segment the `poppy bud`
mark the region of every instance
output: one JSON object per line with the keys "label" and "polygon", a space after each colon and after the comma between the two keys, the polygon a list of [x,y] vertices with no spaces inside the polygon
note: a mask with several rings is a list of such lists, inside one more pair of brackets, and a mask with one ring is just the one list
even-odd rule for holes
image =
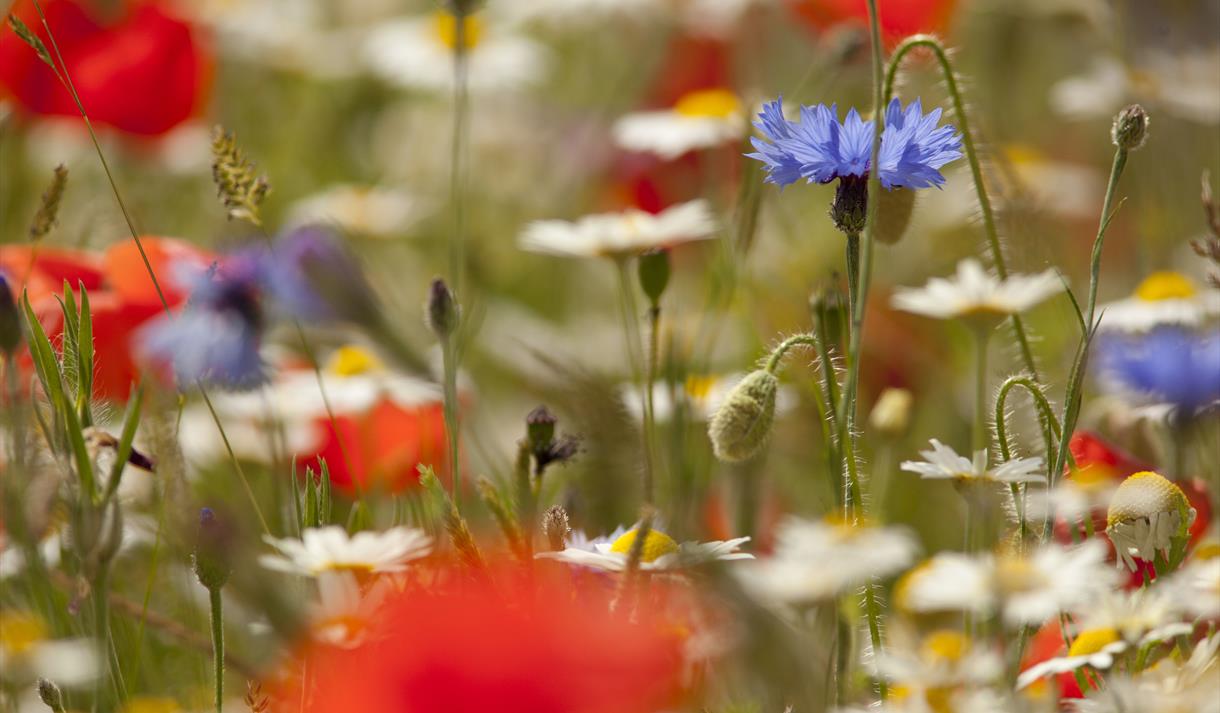
{"label": "poppy bud", "polygon": [[1133,151],[1138,149],[1146,142],[1149,116],[1143,107],[1137,104],[1132,104],[1122,109],[1115,117],[1111,133],[1114,144],[1125,151]]}
{"label": "poppy bud", "polygon": [[641,287],[653,306],[657,305],[668,284],[670,274],[669,251],[662,249],[654,249],[644,253],[639,257],[638,268],[638,276]]}
{"label": "poppy bud", "polygon": [[716,457],[723,461],[734,462],[746,460],[757,453],[770,433],[774,417],[778,380],[775,375],[766,370],[758,370],[749,374],[731,390],[709,423],[709,434]]}

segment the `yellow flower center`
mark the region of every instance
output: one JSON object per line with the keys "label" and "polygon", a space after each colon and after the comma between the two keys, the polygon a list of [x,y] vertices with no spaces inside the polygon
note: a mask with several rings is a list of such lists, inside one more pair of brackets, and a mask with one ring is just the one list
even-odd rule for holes
{"label": "yellow flower center", "polygon": [[687,377],[684,383],[684,388],[686,393],[693,401],[700,402],[706,400],[717,380],[714,376],[691,375]]}
{"label": "yellow flower center", "polygon": [[969,648],[969,641],[962,633],[950,630],[938,630],[925,637],[921,646],[921,652],[926,661],[956,663],[963,659]]}
{"label": "yellow flower center", "polygon": [[[447,47],[452,50],[456,50],[458,46],[458,24],[457,19],[453,14],[446,12],[437,12],[434,16],[434,31],[437,38]],[[469,50],[478,45],[482,38],[484,27],[482,20],[474,15],[469,15],[464,18],[463,24],[464,36],[464,49]]]}
{"label": "yellow flower center", "polygon": [[1118,632],[1112,628],[1085,630],[1074,640],[1068,652],[1068,656],[1084,656],[1099,652],[1106,646],[1120,640]]}
{"label": "yellow flower center", "polygon": [[1200,561],[1220,558],[1220,543],[1213,542],[1201,543],[1196,547],[1193,554],[1193,558]]}
{"label": "yellow flower center", "polygon": [[1003,557],[996,562],[995,577],[999,590],[1009,595],[1033,591],[1038,589],[1045,584],[1045,578],[1039,570],[1033,566],[1029,560],[1021,557]]}
{"label": "yellow flower center", "polygon": [[[678,544],[670,537],[664,533],[656,530],[649,530],[644,541],[641,557],[642,562],[652,562],[665,555],[674,553],[679,550]],[[615,540],[610,547],[610,551],[627,555],[636,541],[637,531],[633,529],[626,532]]]}
{"label": "yellow flower center", "polygon": [[366,349],[357,346],[349,345],[338,349],[330,356],[326,368],[330,373],[341,376],[354,376],[384,369],[384,363],[377,357]]}
{"label": "yellow flower center", "polygon": [[180,713],[183,709],[174,698],[166,697],[138,696],[131,698],[122,709],[124,713]]}
{"label": "yellow flower center", "polygon": [[731,90],[720,88],[693,91],[679,98],[674,107],[674,111],[683,116],[728,119],[740,112],[740,102],[735,94]]}
{"label": "yellow flower center", "polygon": [[369,575],[373,573],[374,565],[367,563],[329,563],[321,570],[327,572],[349,572],[359,577],[363,575]]}
{"label": "yellow flower center", "polygon": [[1142,281],[1135,291],[1135,296],[1139,299],[1145,301],[1157,301],[1175,299],[1189,299],[1196,295],[1197,291],[1192,281],[1187,277],[1179,273],[1170,271],[1159,271],[1151,274]]}
{"label": "yellow flower center", "polygon": [[1099,463],[1095,463],[1074,469],[1070,480],[1071,486],[1079,490],[1091,493],[1100,492],[1111,486],[1116,476],[1114,469],[1107,465]]}
{"label": "yellow flower center", "polygon": [[0,650],[14,655],[19,655],[28,651],[47,638],[47,631],[44,622],[35,614],[26,612],[8,611],[0,611]]}
{"label": "yellow flower center", "polygon": [[1107,521],[1108,528],[1120,522],[1147,518],[1157,513],[1178,510],[1185,511],[1188,506],[1188,501],[1179,487],[1159,474],[1149,471],[1144,471],[1130,476],[1118,487],[1110,504]]}

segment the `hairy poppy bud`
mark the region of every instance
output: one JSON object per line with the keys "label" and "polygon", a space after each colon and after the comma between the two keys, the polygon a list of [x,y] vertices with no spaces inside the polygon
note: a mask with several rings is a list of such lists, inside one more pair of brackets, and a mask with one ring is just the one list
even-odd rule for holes
{"label": "hairy poppy bud", "polygon": [[757,453],[770,433],[774,417],[778,380],[776,376],[767,370],[758,370],[749,374],[731,390],[709,424],[709,434],[716,457],[723,461],[734,462],[746,460]]}

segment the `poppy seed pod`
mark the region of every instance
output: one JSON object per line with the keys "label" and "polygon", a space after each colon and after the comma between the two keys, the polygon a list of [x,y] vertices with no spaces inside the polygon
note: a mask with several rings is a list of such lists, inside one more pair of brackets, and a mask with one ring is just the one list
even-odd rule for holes
{"label": "poppy seed pod", "polygon": [[757,453],[770,433],[774,417],[778,380],[776,376],[767,370],[758,370],[749,374],[731,390],[709,424],[709,435],[716,457],[725,462],[738,462],[748,459]]}

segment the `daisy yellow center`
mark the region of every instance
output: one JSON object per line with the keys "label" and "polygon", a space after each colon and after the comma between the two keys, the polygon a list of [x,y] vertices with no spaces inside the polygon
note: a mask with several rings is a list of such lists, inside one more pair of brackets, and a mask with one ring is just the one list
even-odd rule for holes
{"label": "daisy yellow center", "polygon": [[[434,32],[441,43],[452,50],[458,49],[458,20],[453,14],[445,12],[437,12],[434,17]],[[464,38],[464,48],[468,50],[477,46],[482,38],[484,28],[482,20],[476,16],[471,15],[464,18],[463,22]]]}
{"label": "daisy yellow center", "polygon": [[1084,656],[1099,652],[1106,646],[1119,640],[1119,633],[1114,628],[1103,628],[1087,630],[1081,633],[1073,642],[1068,652],[1068,656]]}
{"label": "daisy yellow center", "polygon": [[1189,278],[1179,273],[1170,271],[1159,271],[1151,274],[1140,283],[1135,292],[1137,298],[1144,301],[1158,301],[1176,299],[1188,299],[1194,297],[1197,293],[1195,286]]}
{"label": "daisy yellow center", "polygon": [[1079,490],[1087,492],[1097,492],[1102,491],[1109,487],[1115,478],[1115,473],[1113,469],[1103,464],[1090,464],[1073,471],[1070,481],[1073,487]]}
{"label": "daisy yellow center", "polygon": [[1006,557],[997,561],[995,575],[998,588],[1003,592],[1011,594],[1034,591],[1044,584],[1044,578],[1040,571],[1031,564],[1027,559],[1015,557]]}
{"label": "daisy yellow center", "polygon": [[[678,544],[670,537],[664,533],[654,530],[650,530],[645,538],[642,550],[641,561],[646,562],[652,562],[665,555],[677,552],[679,548]],[[627,555],[636,541],[637,531],[633,529],[626,532],[615,540],[610,547],[611,552]]]}
{"label": "daisy yellow center", "polygon": [[178,713],[183,710],[174,698],[166,697],[138,696],[131,698],[123,708],[123,713]]}
{"label": "daisy yellow center", "polygon": [[699,402],[703,401],[707,398],[716,382],[715,377],[707,376],[692,375],[687,377],[684,384],[686,394],[692,399]]}
{"label": "daisy yellow center", "polygon": [[31,613],[6,611],[0,613],[0,650],[12,654],[21,654],[28,651],[46,638],[47,632],[44,624],[39,617]]}
{"label": "daisy yellow center", "polygon": [[1157,513],[1178,510],[1185,510],[1188,506],[1185,496],[1179,487],[1159,474],[1149,471],[1132,474],[1118,487],[1110,504],[1107,521],[1107,528],[1120,522],[1147,518]]}
{"label": "daisy yellow center", "polygon": [[728,119],[740,112],[740,102],[735,94],[729,90],[721,88],[692,91],[679,98],[674,107],[674,111],[683,116]]}
{"label": "daisy yellow center", "polygon": [[957,663],[963,659],[969,648],[969,641],[961,632],[947,630],[938,630],[925,637],[920,650],[927,661]]}
{"label": "daisy yellow center", "polygon": [[349,572],[358,576],[371,574],[374,570],[374,565],[367,563],[330,563],[321,569],[328,572]]}
{"label": "daisy yellow center", "polygon": [[383,362],[367,350],[357,346],[348,345],[337,349],[331,356],[327,364],[327,370],[331,373],[341,376],[354,376],[380,370],[384,368]]}
{"label": "daisy yellow center", "polygon": [[1202,561],[1220,558],[1220,543],[1210,543],[1200,544],[1194,551],[1193,555],[1194,559]]}

